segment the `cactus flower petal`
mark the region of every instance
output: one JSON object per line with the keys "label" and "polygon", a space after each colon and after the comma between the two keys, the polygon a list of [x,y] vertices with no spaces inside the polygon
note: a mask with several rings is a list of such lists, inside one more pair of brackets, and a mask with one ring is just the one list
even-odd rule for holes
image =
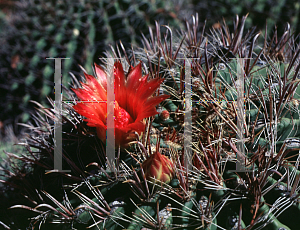
{"label": "cactus flower petal", "polygon": [[[135,67],[131,68],[126,78],[122,65],[119,61],[114,64],[115,90],[115,106],[114,110],[115,128],[115,145],[125,147],[131,141],[128,137],[130,132],[136,132],[140,134],[146,128],[142,121],[143,119],[154,115],[158,113],[154,107],[170,96],[166,95],[152,96],[163,81],[163,79],[158,79],[158,78],[147,81],[148,76],[142,76],[142,70],[141,63]],[[82,101],[73,106],[74,110],[81,115],[86,117],[87,125],[91,127],[96,127],[98,137],[104,142],[106,141],[106,137],[107,99],[107,77],[105,71],[99,66],[95,64],[95,71],[97,78],[93,76],[85,74],[86,83],[82,83],[82,88],[72,89],[80,100]]]}

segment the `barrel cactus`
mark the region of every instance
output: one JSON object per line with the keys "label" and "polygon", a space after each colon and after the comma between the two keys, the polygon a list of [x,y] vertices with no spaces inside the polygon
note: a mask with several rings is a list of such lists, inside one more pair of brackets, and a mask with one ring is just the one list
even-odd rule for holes
{"label": "barrel cactus", "polygon": [[[75,229],[275,229],[297,229],[299,211],[299,130],[299,49],[288,25],[282,37],[264,38],[264,43],[260,44],[258,39],[261,34],[254,30],[244,31],[245,17],[235,19],[233,32],[225,25],[208,33],[199,31],[197,14],[181,33],[176,34],[169,25],[164,32],[159,31],[162,26],[157,23],[149,38],[143,37],[144,48],[135,47],[130,55],[120,47],[117,52],[113,49],[110,57],[114,58],[115,94],[114,114],[116,135],[121,130],[127,135],[118,135],[114,153],[106,152],[106,141],[103,131],[107,129],[105,109],[100,102],[105,102],[107,91],[105,85],[109,75],[104,73],[113,68],[109,62],[95,67],[95,76],[85,74],[80,83],[74,75],[72,89],[65,88],[65,94],[69,103],[63,103],[62,115],[55,110],[36,103],[39,109],[35,126],[31,126],[32,133],[23,145],[27,148],[28,154],[20,156],[8,152],[12,166],[10,171],[3,166],[3,171],[7,179],[2,180],[2,207],[0,223],[8,228]],[[53,125],[62,124],[62,168],[69,172],[53,169],[55,140]],[[115,156],[113,161],[108,160],[108,154]],[[191,133],[186,132],[189,125],[191,121]],[[191,98],[186,98],[190,90]],[[187,146],[186,139],[191,140]],[[140,126],[129,126],[136,123]],[[137,114],[142,110],[142,116]]]}

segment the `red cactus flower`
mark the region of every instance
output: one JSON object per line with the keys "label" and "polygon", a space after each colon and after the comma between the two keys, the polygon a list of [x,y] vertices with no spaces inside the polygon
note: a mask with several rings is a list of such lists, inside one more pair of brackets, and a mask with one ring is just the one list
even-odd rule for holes
{"label": "red cactus flower", "polygon": [[[141,63],[130,70],[126,79],[122,65],[119,61],[114,64],[115,90],[114,120],[115,124],[115,145],[125,147],[130,140],[128,134],[135,131],[140,134],[146,128],[143,122],[143,119],[157,114],[155,106],[170,96],[164,95],[153,97],[153,94],[164,80],[158,78],[147,81],[148,75],[142,77],[142,72]],[[76,112],[87,118],[86,120],[88,126],[97,128],[97,135],[105,144],[106,137],[107,99],[107,78],[106,74],[101,67],[95,64],[95,70],[97,78],[85,73],[86,83],[82,83],[82,88],[72,89],[82,102],[73,106]]]}
{"label": "red cactus flower", "polygon": [[145,175],[148,180],[154,180],[150,178],[154,178],[161,181],[161,182],[168,183],[172,180],[174,173],[174,165],[172,161],[166,156],[161,154],[157,151],[158,152],[153,153],[148,159],[143,162],[142,167],[144,171]]}

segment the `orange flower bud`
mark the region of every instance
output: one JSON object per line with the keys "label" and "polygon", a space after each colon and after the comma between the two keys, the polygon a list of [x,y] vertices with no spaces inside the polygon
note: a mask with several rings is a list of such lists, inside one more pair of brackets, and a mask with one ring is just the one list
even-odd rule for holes
{"label": "orange flower bud", "polygon": [[165,120],[169,119],[170,115],[168,111],[167,110],[163,110],[160,114],[160,118],[164,121],[167,121]]}
{"label": "orange flower bud", "polygon": [[145,175],[148,180],[154,180],[150,178],[154,178],[160,181],[165,183],[169,183],[172,179],[174,174],[174,165],[172,161],[166,156],[161,154],[157,151],[158,152],[153,153],[148,159],[143,162],[142,167],[144,171]]}

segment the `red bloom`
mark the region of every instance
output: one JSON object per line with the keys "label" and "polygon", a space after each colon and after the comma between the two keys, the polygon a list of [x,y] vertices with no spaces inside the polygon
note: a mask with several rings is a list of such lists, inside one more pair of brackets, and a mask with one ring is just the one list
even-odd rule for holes
{"label": "red bloom", "polygon": [[[116,146],[120,145],[124,147],[131,139],[128,139],[129,133],[135,131],[139,133],[144,132],[145,126],[142,122],[143,119],[157,114],[155,106],[170,96],[164,95],[153,97],[153,94],[164,80],[158,78],[147,81],[148,75],[142,77],[142,72],[141,63],[135,67],[131,69],[126,79],[122,65],[119,61],[114,64],[115,90],[115,106],[114,111],[115,133],[115,140]],[[87,125],[91,127],[96,127],[98,137],[104,142],[106,141],[106,137],[107,99],[107,78],[106,74],[101,67],[95,64],[95,68],[97,79],[90,75],[85,74],[86,83],[82,83],[82,88],[73,89],[79,99],[84,101],[73,106],[76,112],[86,117]]]}
{"label": "red bloom", "polygon": [[142,167],[144,171],[145,175],[148,180],[153,180],[150,178],[154,178],[161,181],[165,183],[169,183],[172,179],[174,174],[174,165],[172,161],[166,156],[161,154],[157,151],[158,152],[153,153],[148,159],[143,162]]}

